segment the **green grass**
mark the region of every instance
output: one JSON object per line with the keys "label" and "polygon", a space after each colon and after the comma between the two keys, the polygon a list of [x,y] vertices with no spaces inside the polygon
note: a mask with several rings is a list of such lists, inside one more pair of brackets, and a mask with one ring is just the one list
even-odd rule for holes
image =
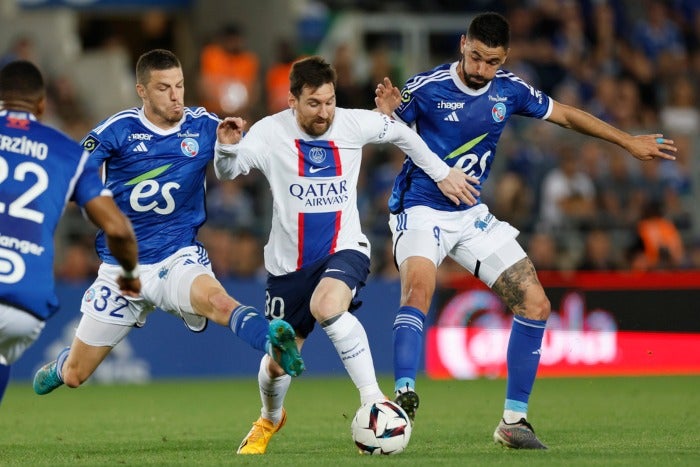
{"label": "green grass", "polygon": [[[493,444],[491,436],[501,414],[505,385],[504,380],[450,381],[420,380],[418,386],[422,402],[408,450],[396,456],[369,457],[357,455],[349,433],[350,421],[360,400],[348,378],[301,378],[294,380],[287,398],[288,423],[273,439],[265,456],[236,456],[235,450],[259,412],[257,385],[253,379],[210,381],[193,380],[160,382],[144,385],[86,386],[73,391],[63,387],[44,397],[35,396],[28,383],[11,384],[0,409],[0,465],[305,465],[410,465],[531,466],[700,465],[700,377],[538,379],[530,406],[530,419],[549,451],[511,451]],[[384,389],[392,387],[388,377],[379,381]]]}

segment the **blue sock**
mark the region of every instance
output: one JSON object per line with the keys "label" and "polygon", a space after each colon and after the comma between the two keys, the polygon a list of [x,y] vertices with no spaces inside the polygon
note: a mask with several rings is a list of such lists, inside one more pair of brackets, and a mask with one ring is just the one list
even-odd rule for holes
{"label": "blue sock", "polygon": [[505,409],[526,413],[530,394],[534,384],[540,359],[542,341],[546,324],[546,320],[535,320],[514,316],[507,352],[507,383]]}
{"label": "blue sock", "polygon": [[69,355],[70,347],[64,347],[58,355],[56,361],[57,361],[56,368],[56,373],[60,380],[63,381],[62,369],[65,362]]}
{"label": "blue sock", "polygon": [[404,389],[407,387],[415,388],[415,381],[420,360],[420,356],[423,348],[423,326],[425,319],[423,312],[416,308],[402,305],[399,309],[394,322],[393,329],[393,337],[394,355],[393,360],[394,366],[395,390]]}
{"label": "blue sock", "polygon": [[229,327],[235,334],[246,342],[252,347],[267,353],[269,345],[269,336],[268,338],[269,322],[253,307],[240,305],[233,310],[229,323]]}
{"label": "blue sock", "polygon": [[10,376],[10,365],[6,365],[0,364],[0,403],[1,403],[7,386],[9,382]]}

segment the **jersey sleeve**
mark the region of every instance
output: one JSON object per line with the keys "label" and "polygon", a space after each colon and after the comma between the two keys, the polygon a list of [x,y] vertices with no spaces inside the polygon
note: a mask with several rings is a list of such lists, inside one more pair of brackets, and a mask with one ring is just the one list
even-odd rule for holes
{"label": "jersey sleeve", "polygon": [[90,158],[96,160],[98,168],[110,155],[110,148],[111,146],[106,131],[99,134],[93,129],[80,143],[84,150],[90,154]]}
{"label": "jersey sleeve", "polygon": [[402,149],[415,164],[419,167],[432,179],[436,182],[443,180],[448,175],[450,167],[431,150],[419,135],[407,126],[378,112],[366,110],[356,110],[354,115],[360,127],[364,137],[364,141],[368,143],[391,143]]}
{"label": "jersey sleeve", "polygon": [[111,196],[111,192],[105,188],[101,180],[99,170],[100,162],[90,157],[88,151],[83,151],[80,163],[77,170],[77,178],[71,198],[74,201],[82,208],[91,200],[99,196]]}
{"label": "jersey sleeve", "polygon": [[417,102],[418,98],[413,94],[412,87],[414,81],[416,77],[414,77],[407,82],[401,91],[401,102],[398,108],[394,112],[394,116],[398,119],[410,126],[414,123],[417,117]]}
{"label": "jersey sleeve", "polygon": [[552,99],[542,91],[536,89],[519,78],[517,78],[512,82],[518,97],[519,109],[516,113],[523,116],[541,119],[547,119],[551,113],[553,105]]}
{"label": "jersey sleeve", "polygon": [[269,159],[268,155],[270,150],[270,146],[265,135],[269,132],[275,130],[268,128],[267,120],[263,119],[252,126],[250,129],[237,144],[221,144],[217,141],[215,148],[214,168],[217,178],[224,180],[228,180],[233,179],[240,175],[245,175],[255,168],[265,172]]}

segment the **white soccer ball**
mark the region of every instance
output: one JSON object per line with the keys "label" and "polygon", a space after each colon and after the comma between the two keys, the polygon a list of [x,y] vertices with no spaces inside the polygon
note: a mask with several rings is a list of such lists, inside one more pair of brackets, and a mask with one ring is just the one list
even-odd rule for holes
{"label": "white soccer ball", "polygon": [[376,455],[391,455],[401,453],[407,446],[410,439],[412,428],[410,419],[404,410],[395,402],[387,400],[362,405],[357,411],[351,423],[351,429],[352,437],[361,454]]}

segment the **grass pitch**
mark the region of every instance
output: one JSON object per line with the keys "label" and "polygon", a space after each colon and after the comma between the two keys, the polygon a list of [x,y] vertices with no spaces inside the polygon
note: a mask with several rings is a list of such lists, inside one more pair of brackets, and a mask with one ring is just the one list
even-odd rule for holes
{"label": "grass pitch", "polygon": [[[288,424],[274,437],[265,456],[236,456],[237,446],[259,414],[259,398],[255,379],[206,381],[196,380],[157,382],[145,385],[85,386],[74,391],[63,387],[46,396],[35,396],[29,383],[11,383],[0,410],[0,465],[325,465],[354,465],[593,466],[700,466],[700,377],[539,379],[530,402],[530,418],[541,440],[551,448],[547,451],[512,451],[494,445],[491,436],[501,414],[505,388],[504,380],[448,381],[419,380],[418,389],[422,399],[410,445],[404,453],[394,456],[371,457],[358,455],[349,433],[351,419],[360,401],[349,378],[300,378],[293,381],[286,403]],[[391,388],[391,379],[384,377],[379,383],[386,390]]]}

